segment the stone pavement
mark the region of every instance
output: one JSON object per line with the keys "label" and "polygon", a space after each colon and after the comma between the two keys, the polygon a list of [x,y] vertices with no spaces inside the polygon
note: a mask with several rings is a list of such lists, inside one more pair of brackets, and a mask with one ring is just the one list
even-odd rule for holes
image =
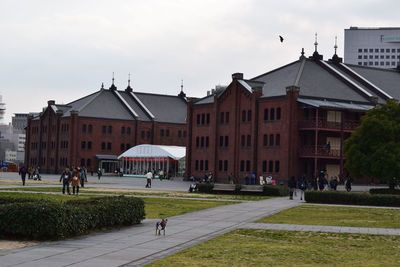
{"label": "stone pavement", "polygon": [[248,223],[240,226],[239,228],[246,229],[252,229],[273,230],[296,231],[322,232],[339,233],[353,233],[360,234],[383,235],[400,235],[400,229],[382,228],[377,228],[355,227],[333,226],[311,225],[284,224],[259,223]]}
{"label": "stone pavement", "polygon": [[181,215],[169,218],[165,236],[155,236],[155,220],[145,220],[142,224],[102,233],[97,233],[61,241],[47,242],[28,247],[0,252],[0,266],[6,266],[94,266],[98,267],[105,266],[119,266],[123,265],[134,266],[143,266],[153,261],[171,254],[237,228],[244,224],[275,213],[302,203],[298,201],[291,201],[286,198],[275,198],[271,199],[218,207]]}

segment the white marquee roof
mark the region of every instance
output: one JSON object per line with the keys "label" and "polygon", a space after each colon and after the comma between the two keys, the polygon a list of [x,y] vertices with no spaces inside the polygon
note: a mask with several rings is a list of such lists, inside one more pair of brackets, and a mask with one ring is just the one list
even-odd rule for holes
{"label": "white marquee roof", "polygon": [[144,144],[133,147],[126,151],[122,154],[118,156],[118,159],[125,158],[164,158],[168,157],[173,159],[178,160],[186,156],[186,147],[176,146],[153,145],[148,144]]}

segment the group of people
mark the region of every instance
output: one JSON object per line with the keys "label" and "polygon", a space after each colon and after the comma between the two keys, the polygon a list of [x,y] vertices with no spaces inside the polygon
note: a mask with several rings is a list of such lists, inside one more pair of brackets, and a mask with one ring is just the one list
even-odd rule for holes
{"label": "group of people", "polygon": [[22,181],[22,185],[25,186],[26,175],[27,177],[28,175],[28,179],[38,180],[41,181],[40,168],[39,166],[32,168],[33,167],[26,168],[24,164],[23,163],[19,170],[19,174],[21,177]]}
{"label": "group of people", "polygon": [[87,172],[85,168],[83,167],[73,167],[70,169],[71,168],[66,168],[61,175],[60,180],[63,183],[62,192],[64,195],[66,190],[68,195],[70,195],[70,185],[71,183],[73,193],[75,196],[75,191],[77,196],[79,193],[79,186],[84,187],[84,183],[87,182]]}
{"label": "group of people", "polygon": [[[147,188],[151,188],[151,182],[153,178],[154,178],[156,174],[156,171],[153,167],[153,169],[148,171],[146,174],[146,180],[147,182],[145,186]],[[158,177],[161,182],[164,178],[165,179],[169,177],[166,177],[163,170],[161,168],[158,172]]]}

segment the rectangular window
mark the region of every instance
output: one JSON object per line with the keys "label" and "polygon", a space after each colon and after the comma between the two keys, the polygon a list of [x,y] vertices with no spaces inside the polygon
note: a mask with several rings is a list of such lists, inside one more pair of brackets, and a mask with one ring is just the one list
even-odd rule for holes
{"label": "rectangular window", "polygon": [[104,150],[105,150],[106,146],[105,142],[102,142],[101,145],[101,149]]}
{"label": "rectangular window", "polygon": [[86,163],[87,161],[86,166],[86,167],[90,167],[91,165],[91,159],[87,159]]}
{"label": "rectangular window", "polygon": [[250,162],[248,159],[246,162],[246,171],[249,172],[250,170]]}
{"label": "rectangular window", "polygon": [[274,146],[274,136],[272,133],[270,136],[269,144],[270,146]]}
{"label": "rectangular window", "polygon": [[86,133],[86,128],[87,128],[86,124],[83,124],[82,127],[82,133]]}
{"label": "rectangular window", "polygon": [[205,114],[201,114],[201,124],[204,125],[205,123]]}
{"label": "rectangular window", "polygon": [[206,118],[206,124],[209,125],[210,123],[210,115],[211,114],[207,113]]}
{"label": "rectangular window", "polygon": [[264,173],[267,172],[267,162],[265,159],[262,163],[262,169]]}
{"label": "rectangular window", "polygon": [[327,121],[330,122],[334,122],[339,123],[341,122],[341,118],[342,114],[341,111],[328,111],[327,114]]}
{"label": "rectangular window", "polygon": [[223,167],[223,163],[222,160],[219,160],[219,169],[218,167],[219,171],[222,171]]}
{"label": "rectangular window", "polygon": [[83,151],[86,147],[86,143],[87,142],[83,141],[81,143],[81,148]]}
{"label": "rectangular window", "polygon": [[358,49],[358,52],[361,53],[362,53],[362,49]]}
{"label": "rectangular window", "polygon": [[103,125],[102,128],[102,134],[106,134],[106,126]]}
{"label": "rectangular window", "polygon": [[125,145],[123,144],[120,145],[120,150],[121,152],[125,151]]}
{"label": "rectangular window", "polygon": [[166,131],[166,137],[169,137],[169,133],[170,133],[168,128]]}
{"label": "rectangular window", "polygon": [[151,135],[150,131],[147,131],[146,134],[147,139],[150,139]]}
{"label": "rectangular window", "polygon": [[263,145],[266,146],[268,145],[268,135],[266,134],[264,134],[263,139]]}
{"label": "rectangular window", "polygon": [[266,109],[268,108],[264,109],[264,120],[268,120],[268,109]]}
{"label": "rectangular window", "polygon": [[276,119],[279,120],[281,119],[281,108],[277,108],[277,110]]}
{"label": "rectangular window", "polygon": [[187,134],[187,132],[185,131],[183,131],[183,137],[186,138]]}
{"label": "rectangular window", "polygon": [[373,49],[369,49],[369,52],[372,53],[373,53]]}
{"label": "rectangular window", "polygon": [[141,138],[144,139],[145,139],[145,131],[141,131]]}
{"label": "rectangular window", "polygon": [[124,135],[125,133],[125,127],[123,127],[125,126],[121,127],[121,135]]}
{"label": "rectangular window", "polygon": [[224,162],[224,171],[228,171],[228,162],[226,159]]}
{"label": "rectangular window", "polygon": [[277,133],[275,142],[276,146],[280,146],[280,134],[278,134]]}
{"label": "rectangular window", "polygon": [[203,169],[204,165],[204,161],[202,160],[200,160],[200,170],[201,172],[204,168]]}
{"label": "rectangular window", "polygon": [[224,119],[225,118],[224,114],[225,116],[224,112],[221,112],[220,117],[220,123],[223,124],[224,123]]}
{"label": "rectangular window", "polygon": [[273,171],[273,161],[271,161],[273,160],[269,161],[269,170],[268,170],[271,174]]}
{"label": "rectangular window", "polygon": [[225,121],[228,125],[229,121],[229,112],[226,112],[226,117]]}
{"label": "rectangular window", "polygon": [[205,145],[208,149],[209,145],[209,138],[207,135],[206,139],[206,143]]}
{"label": "rectangular window", "polygon": [[164,129],[160,129],[160,136],[163,137],[164,135]]}
{"label": "rectangular window", "polygon": [[229,143],[229,136],[225,136],[225,147],[228,147]]}
{"label": "rectangular window", "polygon": [[93,129],[92,125],[89,125],[88,128],[88,133],[91,134]]}
{"label": "rectangular window", "polygon": [[243,172],[244,172],[244,160],[241,160],[240,165],[240,171]]}
{"label": "rectangular window", "polygon": [[200,114],[197,114],[197,125],[201,124],[200,123]]}
{"label": "rectangular window", "polygon": [[223,145],[223,136],[220,136],[220,147],[224,146]]}
{"label": "rectangular window", "polygon": [[279,173],[280,167],[280,162],[279,161],[275,161],[275,172],[278,173]]}
{"label": "rectangular window", "polygon": [[208,160],[205,160],[205,171],[208,171]]}
{"label": "rectangular window", "polygon": [[108,133],[111,134],[112,134],[112,126],[108,126]]}
{"label": "rectangular window", "polygon": [[182,135],[182,131],[180,130],[178,130],[178,136],[180,139]]}
{"label": "rectangular window", "polygon": [[245,145],[245,135],[242,135],[241,138],[241,146],[244,147]]}
{"label": "rectangular window", "polygon": [[195,162],[195,169],[197,172],[199,165],[199,163],[197,159]]}
{"label": "rectangular window", "polygon": [[92,148],[92,142],[90,141],[88,141],[87,146],[88,150],[91,150]]}
{"label": "rectangular window", "polygon": [[248,121],[250,122],[252,119],[252,111],[250,110],[249,109],[247,114],[248,116]]}
{"label": "rectangular window", "polygon": [[205,147],[204,146],[204,137],[201,137],[201,148]]}
{"label": "rectangular window", "polygon": [[246,112],[244,109],[242,112],[242,122],[245,122],[246,120]]}
{"label": "rectangular window", "polygon": [[129,136],[131,133],[131,128],[129,127],[127,127],[127,135]]}
{"label": "rectangular window", "polygon": [[270,111],[270,119],[271,121],[275,120],[275,109],[272,108]]}
{"label": "rectangular window", "polygon": [[250,147],[251,145],[251,135],[248,135],[247,138],[247,146]]}
{"label": "rectangular window", "polygon": [[196,148],[199,148],[199,141],[200,143],[199,137],[196,137]]}
{"label": "rectangular window", "polygon": [[107,150],[111,150],[111,143],[109,141],[107,144]]}

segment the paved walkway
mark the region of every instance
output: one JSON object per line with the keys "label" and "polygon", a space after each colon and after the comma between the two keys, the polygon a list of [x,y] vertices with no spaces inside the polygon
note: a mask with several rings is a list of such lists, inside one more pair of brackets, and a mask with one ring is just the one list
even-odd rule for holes
{"label": "paved walkway", "polygon": [[273,230],[296,231],[323,232],[340,233],[352,233],[361,234],[384,235],[400,235],[400,229],[382,228],[377,228],[355,227],[333,226],[308,225],[286,224],[281,224],[259,223],[249,223],[247,224],[243,224],[238,228],[253,229]]}
{"label": "paved walkway", "polygon": [[47,242],[24,248],[0,252],[0,266],[94,266],[98,267],[105,266],[119,266],[123,265],[134,266],[143,266],[153,261],[171,254],[237,228],[244,224],[275,213],[302,203],[298,201],[291,201],[286,198],[276,198],[266,200],[223,206],[186,214],[169,218],[166,236],[155,236],[155,220],[145,220],[142,224],[104,233],[96,233],[76,238],[53,242]]}

